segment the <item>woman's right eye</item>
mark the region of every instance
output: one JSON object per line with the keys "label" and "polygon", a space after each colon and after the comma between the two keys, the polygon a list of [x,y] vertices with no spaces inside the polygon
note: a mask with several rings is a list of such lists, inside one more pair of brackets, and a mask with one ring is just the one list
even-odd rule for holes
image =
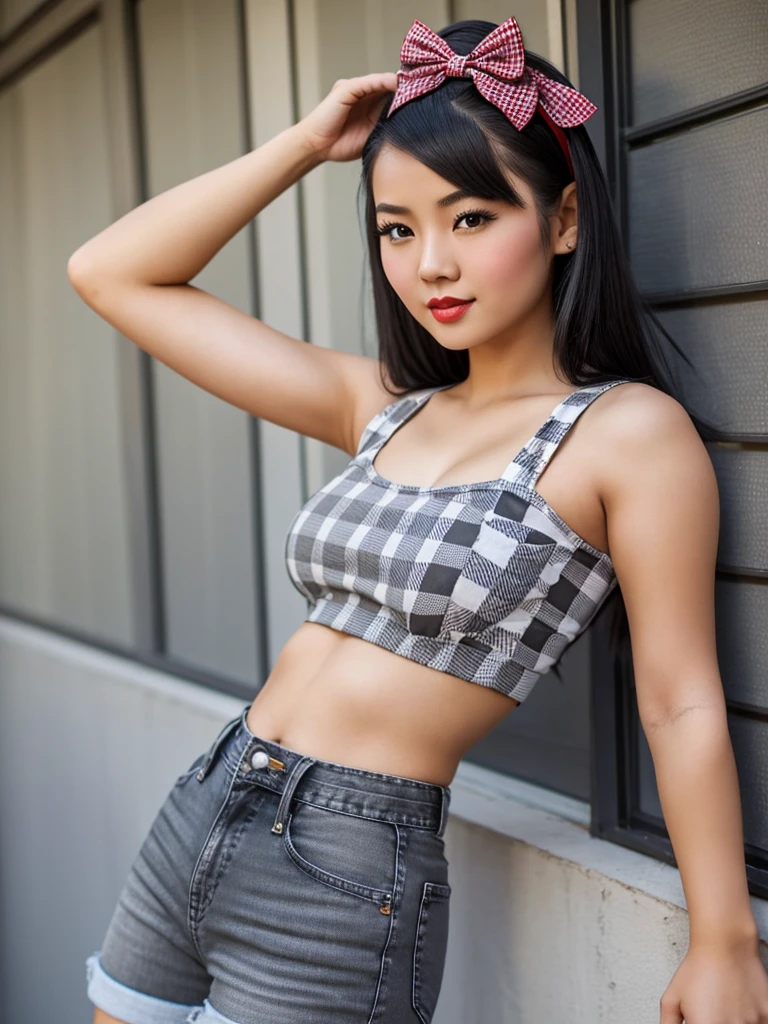
{"label": "woman's right eye", "polygon": [[397,241],[400,239],[391,236],[390,232],[397,228],[403,228],[407,231],[410,230],[407,226],[401,223],[385,223],[376,229],[377,236],[381,236],[390,235],[390,239],[393,241]]}

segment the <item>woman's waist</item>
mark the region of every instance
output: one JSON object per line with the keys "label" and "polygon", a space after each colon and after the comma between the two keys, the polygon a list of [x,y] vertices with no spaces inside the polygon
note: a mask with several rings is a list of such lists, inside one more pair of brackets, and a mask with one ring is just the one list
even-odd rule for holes
{"label": "woman's waist", "polygon": [[248,723],[254,732],[312,756],[373,771],[385,772],[448,786],[464,753],[494,726],[517,704],[502,694],[424,666],[365,641],[314,623],[304,623],[286,644],[248,714]]}

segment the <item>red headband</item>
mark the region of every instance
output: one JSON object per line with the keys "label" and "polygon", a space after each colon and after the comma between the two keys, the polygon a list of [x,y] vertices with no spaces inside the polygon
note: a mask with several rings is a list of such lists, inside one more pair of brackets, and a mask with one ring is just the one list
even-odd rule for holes
{"label": "red headband", "polygon": [[402,104],[438,88],[448,77],[470,77],[483,97],[498,107],[519,131],[525,127],[538,109],[556,137],[564,153],[572,176],[574,175],[567,138],[561,128],[582,124],[597,110],[596,106],[578,91],[554,80],[525,64],[525,53],[521,31],[514,17],[510,17],[495,28],[466,56],[457,55],[444,40],[419,20],[415,20],[405,37],[400,54],[401,64],[408,66],[397,71],[398,85],[388,111],[387,118]]}

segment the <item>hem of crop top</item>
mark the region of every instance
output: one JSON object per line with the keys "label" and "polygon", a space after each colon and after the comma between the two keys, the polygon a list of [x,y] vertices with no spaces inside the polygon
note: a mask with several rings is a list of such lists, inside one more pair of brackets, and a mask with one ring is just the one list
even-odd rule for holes
{"label": "hem of crop top", "polygon": [[[383,608],[378,611],[370,610],[355,600],[355,595],[350,595],[346,600],[335,600],[330,596],[319,598],[312,607],[306,621],[314,622],[357,637],[410,660],[496,691],[522,703],[540,678],[551,666],[541,672],[524,666],[502,653],[464,643],[411,633]],[[503,679],[504,675],[515,677],[506,684]],[[394,638],[396,647],[391,646]]]}

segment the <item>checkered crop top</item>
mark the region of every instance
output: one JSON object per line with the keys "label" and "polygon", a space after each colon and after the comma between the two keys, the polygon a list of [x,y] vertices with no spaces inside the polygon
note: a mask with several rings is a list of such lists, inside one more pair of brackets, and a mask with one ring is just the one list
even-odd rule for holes
{"label": "checkered crop top", "polygon": [[407,421],[435,392],[454,385],[425,388],[398,399],[379,412],[365,428],[356,453],[343,471],[313,494],[290,523],[285,546],[287,569],[293,584],[311,603],[308,620],[351,634],[417,662],[498,691],[519,701],[525,700],[539,677],[555,664],[566,647],[585,629],[617,582],[610,557],[574,532],[534,488],[537,480],[575,420],[594,399],[626,377],[576,389],[562,401],[496,480],[429,487],[396,483],[380,476],[372,467],[377,453],[397,428]]}

